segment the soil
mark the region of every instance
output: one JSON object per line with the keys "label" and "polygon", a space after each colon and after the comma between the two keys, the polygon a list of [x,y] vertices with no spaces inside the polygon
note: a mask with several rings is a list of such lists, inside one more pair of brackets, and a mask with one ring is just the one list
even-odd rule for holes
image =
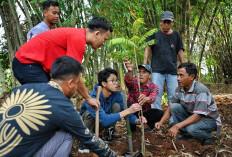
{"label": "soil", "polygon": [[[201,146],[201,142],[196,139],[177,141],[167,136],[167,132],[169,127],[168,124],[165,124],[160,131],[154,130],[150,132],[145,132],[145,141],[146,153],[142,156],[151,157],[172,157],[176,156],[195,157],[232,157],[232,98],[232,94],[222,95],[214,95],[214,98],[218,106],[220,115],[223,125],[221,131],[221,136],[217,140],[215,137],[215,146],[213,147]],[[122,154],[128,153],[129,149],[128,147],[127,134],[125,124],[125,120],[122,120],[116,124],[116,134],[122,137],[121,139],[111,141],[108,145],[120,156],[125,156]],[[136,130],[132,135],[133,141],[133,151],[141,151],[141,130],[139,125]],[[93,153],[86,153],[84,154],[78,153],[78,140],[74,140],[72,151],[72,157],[92,157],[97,155]],[[145,128],[147,127],[145,124]],[[213,133],[216,134],[216,132]]]}

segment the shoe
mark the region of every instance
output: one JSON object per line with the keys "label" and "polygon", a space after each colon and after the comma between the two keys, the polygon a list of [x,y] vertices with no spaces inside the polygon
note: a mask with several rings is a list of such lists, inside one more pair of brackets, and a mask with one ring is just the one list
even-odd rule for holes
{"label": "shoe", "polygon": [[90,152],[89,149],[88,149],[81,143],[79,143],[78,152],[81,153],[89,153]]}
{"label": "shoe", "polygon": [[176,141],[187,140],[191,138],[191,136],[182,134],[177,134],[176,137]]}
{"label": "shoe", "polygon": [[213,139],[205,139],[207,140],[203,140],[201,144],[203,145],[201,146],[212,146],[213,148],[214,144],[214,143]]}

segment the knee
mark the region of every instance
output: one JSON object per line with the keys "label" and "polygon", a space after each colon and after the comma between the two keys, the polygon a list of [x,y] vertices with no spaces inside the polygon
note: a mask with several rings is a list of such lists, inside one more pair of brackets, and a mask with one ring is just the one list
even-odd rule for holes
{"label": "knee", "polygon": [[186,129],[187,133],[191,135],[191,136],[195,136],[197,134],[198,130],[197,131],[196,127],[193,126],[195,125],[190,125],[186,127]]}
{"label": "knee", "polygon": [[121,111],[121,107],[119,103],[115,103],[112,107],[112,111],[113,113],[117,113]]}
{"label": "knee", "polygon": [[59,136],[65,141],[72,141],[73,139],[72,135],[69,133],[64,131],[61,131],[57,132],[58,135]]}
{"label": "knee", "polygon": [[174,103],[170,105],[170,109],[171,113],[178,111],[183,108],[181,104],[177,103]]}

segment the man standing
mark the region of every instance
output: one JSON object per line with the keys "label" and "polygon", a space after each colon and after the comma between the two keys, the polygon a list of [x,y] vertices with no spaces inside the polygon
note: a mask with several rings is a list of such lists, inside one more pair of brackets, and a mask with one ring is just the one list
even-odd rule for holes
{"label": "man standing", "polygon": [[[202,84],[194,80],[197,75],[197,70],[196,66],[192,63],[182,63],[178,68],[178,86],[175,91],[175,94],[173,95],[171,104],[166,110],[161,120],[154,125],[158,130],[162,125],[171,115],[174,120],[174,125],[169,129],[168,134],[170,136],[179,139],[185,139],[190,137],[188,136],[192,136],[202,140],[202,145],[214,145],[213,140],[212,131],[217,130],[217,138],[219,135],[221,126],[221,122],[218,111],[217,106],[209,90]],[[180,134],[176,133],[180,132]]]}
{"label": "man standing", "polygon": [[[105,18],[99,17],[94,17],[89,23],[87,29],[81,28],[59,28],[50,30],[39,34],[32,39],[26,43],[17,51],[13,60],[12,67],[15,76],[18,81],[22,84],[29,83],[48,82],[50,79],[50,74],[51,66],[55,59],[61,56],[67,55],[72,57],[81,62],[83,58],[85,51],[86,44],[92,46],[92,48],[96,49],[103,45],[104,45],[105,41],[113,30],[109,22]],[[89,95],[85,87],[83,79],[81,79],[78,88],[78,92],[86,99],[88,103],[97,105],[95,98],[93,102],[93,99]]]}
{"label": "man standing", "polygon": [[79,114],[74,107],[74,106],[70,99],[76,92],[78,85],[78,83],[81,79],[82,66],[81,66],[80,62],[69,56],[64,56],[56,59],[51,68],[51,75],[53,80],[46,83],[31,83],[20,86],[13,89],[9,96],[0,108],[0,137],[1,141],[0,150],[0,156],[9,157],[23,156],[26,157],[68,157],[72,146],[72,134],[87,147],[100,156],[107,157],[117,157],[116,153],[107,146],[101,138],[96,138],[94,134],[84,125]]}
{"label": "man standing", "polygon": [[184,54],[183,49],[184,51],[182,40],[180,35],[178,32],[171,29],[174,24],[174,18],[173,13],[169,11],[165,11],[162,15],[160,23],[162,29],[147,38],[147,41],[154,39],[158,42],[157,43],[148,47],[146,47],[144,54],[144,64],[147,64],[148,59],[150,51],[152,50],[152,58],[151,62],[152,72],[152,82],[157,85],[159,86],[159,93],[155,102],[153,105],[153,108],[161,109],[161,101],[163,93],[164,82],[166,81],[168,102],[170,104],[171,99],[175,89],[177,86],[177,54],[181,63],[184,63]]}
{"label": "man standing", "polygon": [[28,41],[36,35],[51,29],[53,25],[57,24],[59,17],[59,3],[54,1],[48,0],[43,3],[43,9],[44,21],[41,22],[32,28],[31,28],[27,34],[27,41]]}
{"label": "man standing", "polygon": [[[152,131],[153,127],[154,129],[154,124],[159,121],[162,117],[163,115],[163,111],[158,109],[152,109],[151,107],[152,103],[154,103],[158,94],[158,86],[151,82],[150,80],[152,71],[150,66],[146,64],[143,64],[138,66],[139,70],[140,88],[140,92],[139,90],[138,83],[138,79],[133,77],[133,72],[134,64],[130,61],[126,59],[125,62],[126,67],[128,71],[124,77],[126,85],[128,89],[128,98],[127,102],[128,106],[129,106],[134,103],[138,103],[142,105],[143,111],[143,115],[147,120],[147,122],[148,126],[147,131]],[[136,127],[132,123],[131,126],[132,131],[135,131]]]}

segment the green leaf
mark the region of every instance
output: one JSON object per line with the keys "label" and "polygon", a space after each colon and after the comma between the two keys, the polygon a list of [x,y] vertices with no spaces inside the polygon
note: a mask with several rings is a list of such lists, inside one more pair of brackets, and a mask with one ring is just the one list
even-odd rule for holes
{"label": "green leaf", "polygon": [[141,44],[144,40],[148,39],[146,38],[157,32],[159,30],[156,28],[154,29],[153,29],[144,34],[140,39],[138,43]]}

